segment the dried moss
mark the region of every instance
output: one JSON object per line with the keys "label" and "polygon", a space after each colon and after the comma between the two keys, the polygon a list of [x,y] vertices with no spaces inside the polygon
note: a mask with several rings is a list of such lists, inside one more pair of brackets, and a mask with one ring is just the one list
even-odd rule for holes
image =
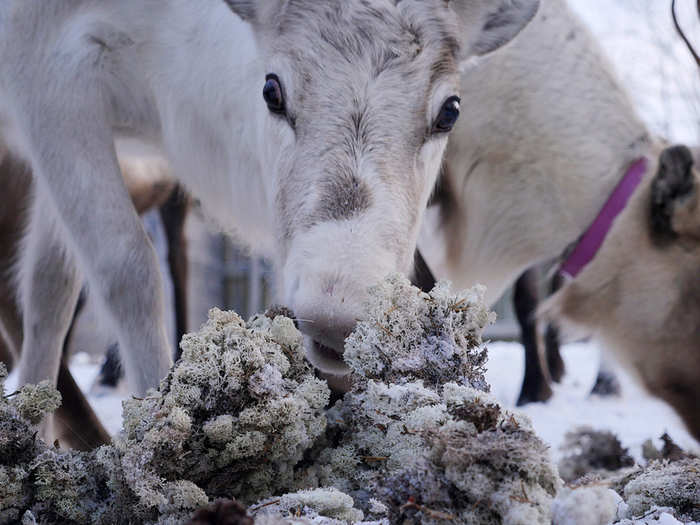
{"label": "dried moss", "polygon": [[697,458],[697,456],[691,453],[685,451],[679,447],[667,433],[664,433],[660,438],[663,443],[661,450],[658,450],[651,439],[646,440],[642,446],[642,452],[643,456],[647,461],[665,459],[671,461],[677,461],[683,459],[688,459]]}
{"label": "dried moss", "polygon": [[254,521],[247,513],[247,509],[235,501],[222,499],[216,501],[210,505],[197,511],[187,525],[253,525]]}
{"label": "dried moss", "polygon": [[[154,523],[167,524],[184,523],[200,508],[196,523],[250,523],[249,518],[239,505],[211,504],[217,497],[234,497],[252,507],[248,510],[258,524],[314,524],[318,525],[418,523],[497,524],[544,524],[552,521],[551,505],[562,483],[542,441],[537,438],[528,419],[501,407],[489,394],[483,373],[486,356],[479,334],[492,317],[483,305],[479,289],[453,295],[443,282],[429,295],[419,291],[396,275],[372,290],[366,318],[347,341],[347,357],[352,369],[353,389],[328,411],[324,411],[329,395],[325,382],[316,379],[301,350],[301,336],[290,319],[279,315],[257,316],[247,324],[234,314],[215,310],[200,331],[183,339],[183,356],[157,390],[124,404],[124,431],[110,445],[89,453],[61,452],[36,440],[36,424],[56,403],[56,395],[46,384],[0,400],[0,523]],[[609,483],[628,500],[629,508],[619,501],[616,520],[669,508],[678,517],[697,519],[699,459],[685,459],[672,463],[657,463]],[[607,521],[616,500],[605,486],[563,491],[555,503],[555,523],[592,523],[582,508],[604,495],[608,504],[595,519]],[[570,438],[577,451],[571,458],[572,472],[624,465],[625,450],[607,435],[603,447],[590,435]],[[7,373],[0,366],[0,387]],[[585,515],[590,521],[573,521]]]}
{"label": "dried moss", "polygon": [[448,519],[455,523],[474,524],[517,523],[528,524],[549,522],[551,502],[559,483],[555,467],[549,462],[546,446],[535,436],[529,421],[506,410],[488,395],[483,373],[486,356],[480,334],[492,317],[484,306],[479,288],[460,294],[451,294],[442,282],[429,295],[419,291],[401,277],[393,276],[371,291],[367,317],[346,341],[346,358],[353,371],[353,389],[329,413],[328,440],[320,447],[314,464],[300,476],[300,485],[334,486],[354,497],[355,503],[367,516],[385,506],[390,523],[441,523]]}
{"label": "dried moss", "polygon": [[[264,495],[285,491],[293,481],[294,466],[325,428],[324,408],[330,395],[325,383],[315,378],[301,351],[301,336],[288,318],[257,316],[247,325],[235,314],[212,310],[209,321],[196,333],[182,339],[183,356],[160,386],[145,398],[124,402],[124,429],[112,444],[89,453],[57,451],[36,440],[36,426],[44,413],[57,407],[57,393],[46,384],[24,387],[17,395],[0,400],[0,492],[0,522],[17,521],[30,509],[27,520],[34,519],[39,523],[180,523],[215,496],[235,494],[240,500],[252,502]],[[0,385],[7,373],[0,367]]]}
{"label": "dried moss", "polygon": [[586,475],[602,471],[609,471],[613,472],[634,465],[634,460],[629,454],[627,449],[622,446],[618,438],[612,433],[608,431],[597,431],[589,427],[582,427],[572,432],[567,432],[562,448],[567,453],[560,461],[558,466],[561,477],[568,482],[572,482]]}
{"label": "dried moss", "polygon": [[633,476],[625,485],[623,491],[624,498],[629,507],[629,514],[636,517],[642,516],[655,508],[665,508],[672,509],[675,517],[682,521],[700,521],[700,459],[683,459],[675,462],[661,461],[652,462],[641,472]]}

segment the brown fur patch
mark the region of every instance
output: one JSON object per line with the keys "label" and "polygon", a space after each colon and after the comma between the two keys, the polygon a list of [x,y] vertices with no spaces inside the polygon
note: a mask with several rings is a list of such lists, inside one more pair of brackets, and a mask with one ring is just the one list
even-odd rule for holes
{"label": "brown fur patch", "polygon": [[319,204],[313,216],[314,222],[338,221],[352,218],[370,207],[372,200],[370,191],[367,184],[353,174],[348,172],[340,173],[321,181],[322,193]]}

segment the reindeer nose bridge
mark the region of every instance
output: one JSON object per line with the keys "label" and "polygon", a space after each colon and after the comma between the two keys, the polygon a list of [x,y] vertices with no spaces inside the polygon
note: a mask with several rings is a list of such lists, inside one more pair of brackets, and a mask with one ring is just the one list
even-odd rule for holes
{"label": "reindeer nose bridge", "polygon": [[340,221],[354,218],[370,208],[373,200],[372,193],[368,184],[357,175],[346,170],[341,170],[324,177],[320,183],[321,190],[319,194],[317,207],[314,211],[315,219],[319,222]]}

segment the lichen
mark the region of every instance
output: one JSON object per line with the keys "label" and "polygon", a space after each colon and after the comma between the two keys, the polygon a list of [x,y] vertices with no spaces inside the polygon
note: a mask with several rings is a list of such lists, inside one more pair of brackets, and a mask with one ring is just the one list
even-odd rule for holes
{"label": "lichen", "polygon": [[[312,369],[304,360],[300,335],[289,318],[257,316],[247,325],[235,314],[213,309],[207,322],[198,333],[186,335],[181,343],[182,357],[157,392],[144,399],[126,402],[124,409],[125,431],[115,442],[115,447],[120,451],[126,474],[133,483],[141,482],[136,491],[147,505],[163,504],[161,487],[166,479],[185,479],[197,484],[211,497],[224,497],[233,494],[243,503],[253,503],[262,494],[274,494],[291,486],[294,467],[325,429],[324,406],[328,403],[329,391],[325,383],[315,378]],[[152,473],[143,484],[144,470]]]}
{"label": "lichen", "polygon": [[364,516],[362,512],[354,508],[354,503],[351,497],[333,488],[304,490],[294,493],[287,494],[279,498],[261,502],[253,508],[256,515],[256,521],[265,516],[294,516],[298,518],[305,518],[314,523],[330,525],[361,522]]}
{"label": "lichen", "polygon": [[603,471],[609,471],[614,472],[626,467],[634,466],[634,460],[629,454],[627,449],[622,446],[618,438],[612,433],[608,431],[597,431],[589,427],[582,427],[567,433],[561,449],[566,452],[558,464],[559,473],[564,481],[572,482],[586,475],[593,474]]}
{"label": "lichen", "polygon": [[[27,509],[39,523],[180,523],[195,510],[217,496],[235,494],[243,503],[288,490],[293,482],[294,467],[326,428],[324,409],[330,394],[325,382],[316,379],[301,350],[301,336],[289,318],[257,316],[247,325],[237,315],[214,310],[200,332],[186,336],[182,342],[183,355],[156,392],[151,390],[145,398],[124,402],[124,430],[109,445],[88,453],[58,451],[36,440],[36,426],[44,414],[58,407],[59,394],[46,383],[22,388],[16,395],[0,399],[0,522],[19,520]],[[0,387],[7,375],[4,367],[0,369]]]}
{"label": "lichen", "polygon": [[54,411],[61,405],[61,394],[52,386],[50,381],[46,380],[36,385],[26,384],[17,392],[14,404],[21,417],[27,420],[32,424],[39,424],[45,415]]}
{"label": "lichen", "polygon": [[[698,520],[700,459],[686,458],[673,463],[655,462],[632,471],[613,470],[627,463],[624,450],[613,437],[605,435],[603,452],[590,432],[569,437],[575,451],[568,459],[572,478],[585,471],[602,477],[597,486],[580,485],[560,492],[562,483],[542,441],[534,433],[529,419],[506,409],[490,396],[483,372],[486,356],[479,334],[492,317],[482,303],[480,288],[454,295],[443,282],[427,295],[394,275],[371,291],[366,317],[348,339],[346,355],[352,370],[353,389],[328,409],[329,390],[302,357],[301,336],[290,318],[274,314],[255,316],[247,325],[235,314],[214,310],[201,330],[182,339],[183,356],[156,390],[124,404],[124,431],[109,445],[88,453],[57,450],[36,439],[38,421],[56,405],[57,395],[49,386],[25,387],[17,394],[0,398],[0,523],[161,524],[197,523],[282,524],[339,525],[343,524],[452,523],[467,525],[573,523],[580,525],[617,519],[626,524],[641,516]],[[250,508],[219,500],[233,497]],[[599,512],[579,512],[595,502]],[[0,364],[0,388],[4,388],[5,370]],[[628,501],[619,502],[610,487]]]}
{"label": "lichen", "polygon": [[655,508],[663,507],[672,509],[675,517],[683,521],[700,521],[700,459],[683,459],[675,462],[657,461],[650,463],[643,471],[632,477],[624,486],[623,495],[629,507],[629,515],[634,516],[641,516]]}
{"label": "lichen", "polygon": [[390,522],[440,523],[447,519],[462,524],[548,523],[551,501],[560,483],[555,468],[550,462],[545,444],[535,436],[529,421],[502,408],[487,392],[488,388],[483,376],[486,354],[481,344],[481,332],[492,316],[483,305],[480,288],[460,294],[451,294],[446,283],[440,283],[429,295],[419,291],[400,276],[393,276],[371,290],[367,316],[346,341],[346,359],[352,368],[353,388],[328,414],[330,436],[309,468],[300,475],[300,487],[315,483],[338,488],[353,497],[358,508],[368,515],[385,506]]}
{"label": "lichen", "polygon": [[406,382],[419,379],[429,388],[438,389],[449,381],[469,385],[479,390],[488,391],[489,387],[483,376],[487,353],[481,346],[481,331],[496,318],[483,303],[484,287],[476,287],[461,294],[452,294],[448,283],[441,280],[428,295],[412,285],[407,279],[397,274],[391,276],[370,290],[365,320],[359,322],[346,342],[344,359],[353,370],[353,381],[362,383],[371,380],[389,383]]}
{"label": "lichen", "polygon": [[[592,525],[599,523],[612,523],[616,525],[628,525],[647,524],[668,525],[700,521],[700,460],[676,447],[667,450],[674,459],[652,460],[645,466],[607,470],[600,469],[578,479],[568,488],[561,491],[553,505],[553,524]],[[611,518],[612,506],[616,506],[616,514]]]}
{"label": "lichen", "polygon": [[605,525],[615,522],[618,517],[622,502],[622,498],[614,491],[603,486],[590,486],[573,490],[563,489],[553,504],[552,525]]}

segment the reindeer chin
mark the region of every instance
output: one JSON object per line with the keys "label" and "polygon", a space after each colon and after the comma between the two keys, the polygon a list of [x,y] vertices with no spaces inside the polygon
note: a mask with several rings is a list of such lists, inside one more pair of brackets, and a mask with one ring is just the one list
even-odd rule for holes
{"label": "reindeer chin", "polygon": [[342,355],[335,350],[316,341],[309,336],[304,336],[304,347],[307,358],[311,364],[321,372],[334,376],[346,376],[352,371],[344,361]]}

